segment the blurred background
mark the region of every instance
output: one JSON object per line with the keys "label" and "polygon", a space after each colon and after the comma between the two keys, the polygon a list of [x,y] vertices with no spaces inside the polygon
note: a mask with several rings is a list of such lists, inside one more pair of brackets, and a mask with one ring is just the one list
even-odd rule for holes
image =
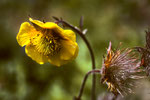
{"label": "blurred background", "polygon": [[[25,54],[24,48],[19,46],[16,40],[16,36],[19,30],[21,23],[27,21],[29,15],[35,19],[49,21],[53,21],[52,16],[62,17],[63,19],[76,26],[78,26],[80,17],[84,15],[84,28],[88,29],[86,36],[93,48],[96,60],[96,65],[97,69],[100,69],[102,64],[102,57],[106,52],[106,48],[111,40],[113,47],[117,47],[120,41],[124,47],[144,46],[145,42],[145,30],[150,27],[150,0],[0,0],[0,64],[0,100],[72,100],[73,96],[77,96],[85,73],[91,70],[91,61],[90,56],[85,44],[81,38],[77,34],[77,41],[79,45],[79,54],[76,60],[60,67],[56,67],[48,63],[43,65],[39,65]],[[96,94],[97,99],[102,97],[107,91],[107,86],[100,84],[100,75],[97,75]],[[90,100],[91,80],[91,75],[87,82],[85,87],[83,96],[83,100]]]}

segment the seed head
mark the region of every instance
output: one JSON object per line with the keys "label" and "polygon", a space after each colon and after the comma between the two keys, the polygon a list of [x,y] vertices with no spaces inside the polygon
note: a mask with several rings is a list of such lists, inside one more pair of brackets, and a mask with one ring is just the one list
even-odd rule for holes
{"label": "seed head", "polygon": [[104,60],[103,65],[101,71],[102,71],[101,75],[102,74],[101,82],[104,83],[106,83],[108,85],[108,89],[115,95],[117,96],[119,93],[121,96],[125,96],[131,93],[134,93],[134,88],[137,87],[137,80],[144,78],[145,76],[142,69],[139,68],[140,64],[140,61],[138,61],[136,53],[131,49],[118,49],[114,51],[111,48],[111,41],[107,50],[107,54],[105,59],[104,57]]}

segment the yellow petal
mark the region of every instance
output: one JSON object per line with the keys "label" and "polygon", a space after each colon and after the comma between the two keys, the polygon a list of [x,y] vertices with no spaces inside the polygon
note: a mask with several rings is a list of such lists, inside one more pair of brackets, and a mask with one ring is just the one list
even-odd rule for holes
{"label": "yellow petal", "polygon": [[56,34],[61,37],[64,38],[64,30],[59,26],[55,23],[51,22],[46,22],[42,27],[42,28],[47,29],[49,29],[55,32],[55,34]]}
{"label": "yellow petal", "polygon": [[77,45],[73,58],[71,59],[74,59],[78,56],[79,48],[77,43],[75,44]]}
{"label": "yellow petal", "polygon": [[[38,20],[34,20],[31,18],[29,18],[29,21],[34,24],[35,24],[40,27],[43,28],[47,29],[51,29],[60,28],[56,23],[52,22],[48,22],[44,23]],[[59,29],[62,30],[64,29]]]}
{"label": "yellow petal", "polygon": [[48,61],[52,64],[59,67],[60,66],[65,64],[69,62],[70,61],[66,60],[67,61],[60,59],[59,55],[55,55],[57,56],[53,56],[49,57]]}
{"label": "yellow petal", "polygon": [[31,18],[29,18],[29,20],[30,22],[35,24],[41,27],[45,24],[44,23],[38,20],[34,20]]}
{"label": "yellow petal", "polygon": [[30,44],[26,46],[25,49],[26,54],[38,63],[40,64],[44,64],[45,62],[49,62],[48,61],[47,57],[42,54],[38,52],[37,51],[35,47],[36,46],[34,46],[31,44]]}
{"label": "yellow petal", "polygon": [[54,65],[59,66],[63,65],[69,62],[74,59],[75,59],[78,54],[78,46],[76,42],[72,42],[70,39],[70,41],[68,40],[63,40],[61,41],[62,43],[62,47],[59,53],[55,55],[51,56],[49,56],[49,62]]}
{"label": "yellow petal", "polygon": [[55,23],[53,22],[48,22],[44,23],[38,20],[34,20],[31,18],[29,18],[29,21],[32,23],[36,30],[41,31],[39,30],[48,29],[53,30],[57,35],[63,38],[64,38],[63,32],[65,31]]}
{"label": "yellow petal", "polygon": [[18,33],[16,38],[19,44],[19,45],[23,47],[23,46],[28,44],[30,41],[30,31],[33,30],[33,26],[32,26],[27,22],[23,22],[25,23],[22,23],[20,28],[19,33]]}
{"label": "yellow petal", "polygon": [[72,42],[71,40],[65,41],[67,40],[62,40],[62,48],[60,52],[61,56],[59,57],[63,60],[71,60],[75,58],[76,58],[78,51],[78,46],[76,42]]}
{"label": "yellow petal", "polygon": [[64,35],[71,40],[75,42],[76,41],[76,37],[75,33],[71,30],[64,30]]}

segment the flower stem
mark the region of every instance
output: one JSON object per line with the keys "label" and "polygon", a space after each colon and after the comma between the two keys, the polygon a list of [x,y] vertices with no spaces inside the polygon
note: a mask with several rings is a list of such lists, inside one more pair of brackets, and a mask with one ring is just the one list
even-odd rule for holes
{"label": "flower stem", "polygon": [[87,72],[85,76],[84,77],[80,90],[78,97],[75,97],[74,100],[81,100],[81,98],[85,84],[86,81],[88,77],[92,72],[94,76],[96,73],[100,73],[102,71],[100,70],[92,70],[88,72]]}
{"label": "flower stem", "polygon": [[[70,28],[80,35],[80,36],[84,41],[87,46],[87,47],[89,50],[91,58],[92,64],[92,69],[93,71],[96,67],[95,66],[95,59],[94,54],[92,48],[90,44],[83,33],[82,32],[81,30],[76,27],[75,27],[72,25],[61,19],[56,18],[58,17],[53,17],[54,19],[58,21],[58,23],[61,23],[66,26]],[[96,78],[95,74],[93,74],[92,83],[92,89],[91,96],[91,100],[95,100],[95,90],[96,82]]]}

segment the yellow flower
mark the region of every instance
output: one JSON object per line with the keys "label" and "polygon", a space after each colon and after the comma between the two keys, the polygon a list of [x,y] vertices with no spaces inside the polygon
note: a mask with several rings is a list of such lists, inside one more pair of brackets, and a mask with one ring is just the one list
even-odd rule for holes
{"label": "yellow flower", "polygon": [[36,20],[34,20],[31,18],[29,18],[29,20],[32,24],[32,25],[28,22],[26,22],[22,23],[18,34],[16,38],[20,46],[22,46],[22,47],[26,45],[25,50],[26,54],[38,63],[40,64],[44,64],[45,62],[49,62],[54,65],[59,66],[63,65],[72,60],[75,59],[78,53],[78,45],[76,42],[76,37],[74,32],[70,30],[64,30],[55,23],[51,22],[48,22],[44,23],[40,21]]}

